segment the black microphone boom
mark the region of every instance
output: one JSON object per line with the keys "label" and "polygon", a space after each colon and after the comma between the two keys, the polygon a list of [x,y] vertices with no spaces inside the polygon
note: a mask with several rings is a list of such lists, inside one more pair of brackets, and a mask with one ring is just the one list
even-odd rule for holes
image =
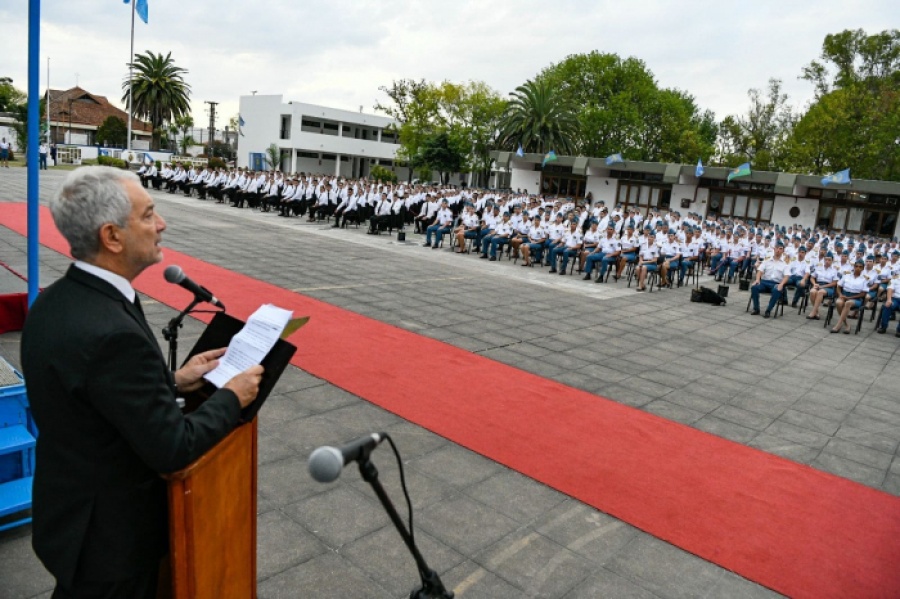
{"label": "black microphone boom", "polygon": [[308,469],[313,479],[319,482],[332,482],[338,478],[344,466],[351,462],[366,459],[371,451],[386,438],[386,433],[372,433],[344,445],[339,448],[328,446],[319,447],[311,453],[308,462]]}
{"label": "black microphone boom", "polygon": [[225,305],[208,290],[187,277],[181,268],[176,265],[170,265],[165,269],[164,274],[166,281],[178,285],[192,293],[198,300],[212,304],[224,310]]}

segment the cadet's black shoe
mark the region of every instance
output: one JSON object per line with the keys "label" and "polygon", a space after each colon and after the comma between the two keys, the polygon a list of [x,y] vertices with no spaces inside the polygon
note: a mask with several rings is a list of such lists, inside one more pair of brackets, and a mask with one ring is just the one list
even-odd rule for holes
{"label": "cadet's black shoe", "polygon": [[429,242],[427,242],[423,244],[423,247],[431,247],[432,244]]}
{"label": "cadet's black shoe", "polygon": [[591,275],[589,274],[585,274],[583,278],[583,280],[589,280],[591,279]]}
{"label": "cadet's black shoe", "polygon": [[565,270],[563,270],[559,272],[560,275],[565,276],[567,273],[566,274]]}
{"label": "cadet's black shoe", "polygon": [[554,274],[558,272],[557,271],[555,268],[551,268],[549,271],[550,274]]}
{"label": "cadet's black shoe", "polygon": [[498,259],[494,256],[491,256],[489,259],[489,261],[495,261]]}
{"label": "cadet's black shoe", "polygon": [[763,317],[767,319],[770,318],[771,315],[769,310],[768,310],[764,313]]}
{"label": "cadet's black shoe", "polygon": [[793,308],[797,307],[798,300],[797,302],[797,300],[793,300],[795,301],[792,301],[791,306]]}
{"label": "cadet's black shoe", "polygon": [[876,332],[879,334],[885,334],[886,330],[886,329],[880,327],[876,329]]}
{"label": "cadet's black shoe", "polygon": [[486,259],[488,258],[487,254],[482,254],[480,257],[480,259]]}
{"label": "cadet's black shoe", "polygon": [[751,316],[755,316],[760,314],[760,310],[755,310],[751,311]]}

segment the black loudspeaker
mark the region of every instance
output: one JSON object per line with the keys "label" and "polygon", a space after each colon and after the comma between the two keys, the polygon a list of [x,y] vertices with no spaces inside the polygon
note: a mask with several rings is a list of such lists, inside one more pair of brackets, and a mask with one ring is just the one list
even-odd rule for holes
{"label": "black loudspeaker", "polygon": [[718,294],[722,297],[728,297],[729,287],[730,286],[724,285],[719,285],[718,288]]}
{"label": "black loudspeaker", "polygon": [[750,282],[749,279],[741,279],[739,282],[739,288],[741,291],[745,291],[749,290],[750,286]]}
{"label": "black loudspeaker", "polygon": [[397,236],[397,241],[400,242],[405,242],[406,238],[405,232],[403,231],[398,231]]}

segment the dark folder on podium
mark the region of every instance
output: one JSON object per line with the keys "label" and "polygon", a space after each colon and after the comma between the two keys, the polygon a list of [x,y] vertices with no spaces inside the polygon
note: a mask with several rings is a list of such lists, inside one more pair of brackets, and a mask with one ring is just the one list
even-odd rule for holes
{"label": "dark folder on podium", "polygon": [[[249,422],[254,418],[286,368],[296,351],[296,346],[280,338],[260,364],[265,368],[260,384],[257,399],[242,410],[242,421]],[[198,353],[227,346],[233,337],[244,327],[245,323],[223,312],[218,312],[211,321],[187,356],[186,360]],[[186,411],[190,412],[216,390],[215,386],[207,381],[202,388],[190,397],[186,397]]]}

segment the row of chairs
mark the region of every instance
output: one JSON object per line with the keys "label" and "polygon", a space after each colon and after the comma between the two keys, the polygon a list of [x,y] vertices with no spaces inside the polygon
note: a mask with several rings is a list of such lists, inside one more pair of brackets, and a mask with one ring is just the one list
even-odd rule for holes
{"label": "row of chairs", "polygon": [[[875,321],[876,328],[880,322],[884,306],[878,307],[879,300],[877,294],[871,307],[867,306],[869,300],[863,301],[857,315],[857,323],[855,334],[860,332],[866,311],[870,312],[870,322]],[[788,304],[788,297],[791,291],[796,292],[797,285],[786,285],[781,297],[774,309],[772,314],[774,318],[783,317],[785,308]],[[823,307],[828,307],[824,320],[823,327],[827,328],[833,320],[837,299],[835,295],[824,300]],[[805,314],[809,303],[809,287],[807,286],[802,292],[797,308],[798,316]],[[749,312],[753,300],[749,297],[745,312]]]}

